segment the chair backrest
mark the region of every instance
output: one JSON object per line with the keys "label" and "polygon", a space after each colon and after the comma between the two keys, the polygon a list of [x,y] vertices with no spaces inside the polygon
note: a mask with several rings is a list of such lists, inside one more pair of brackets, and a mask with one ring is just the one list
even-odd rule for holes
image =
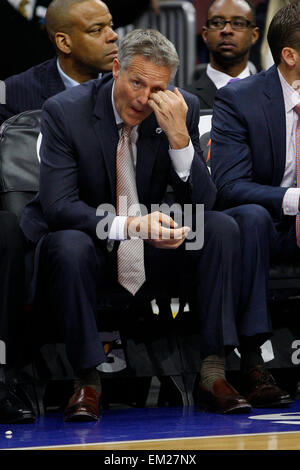
{"label": "chair backrest", "polygon": [[140,28],[145,29],[149,28],[158,30],[168,38],[175,46],[180,59],[180,65],[173,84],[180,87],[187,85],[191,81],[196,62],[196,15],[194,6],[190,2],[177,0],[165,0],[159,3],[160,11],[159,15],[155,15],[150,9],[141,16],[135,23],[135,28]]}
{"label": "chair backrest", "polygon": [[37,141],[40,130],[41,110],[34,110],[32,111],[26,111],[10,118],[3,123],[0,129],[0,204],[2,209],[15,213],[19,219],[24,206],[34,197],[38,189],[40,167],[37,152]]}
{"label": "chair backrest", "polygon": [[211,139],[210,135],[211,129],[211,123],[213,110],[211,109],[207,109],[205,110],[201,110],[200,113],[199,128],[200,142],[200,146],[203,153],[203,155],[208,167],[210,168],[210,157]]}

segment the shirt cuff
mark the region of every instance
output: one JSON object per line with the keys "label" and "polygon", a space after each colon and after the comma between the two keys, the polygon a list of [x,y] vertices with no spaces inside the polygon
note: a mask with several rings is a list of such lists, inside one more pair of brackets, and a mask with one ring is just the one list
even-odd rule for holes
{"label": "shirt cuff", "polygon": [[194,154],[194,148],[191,139],[187,147],[180,149],[173,149],[169,146],[169,153],[174,169],[178,175],[183,181],[187,181],[190,174],[191,165],[193,160]]}
{"label": "shirt cuff", "polygon": [[299,212],[299,204],[300,192],[300,188],[289,188],[286,192],[283,199],[283,203],[282,206],[284,214],[290,216],[294,216],[298,214]]}
{"label": "shirt cuff", "polygon": [[113,221],[109,232],[109,237],[108,235],[109,240],[115,240],[119,241],[126,240],[127,238],[125,234],[125,225],[127,218],[126,216],[116,216]]}

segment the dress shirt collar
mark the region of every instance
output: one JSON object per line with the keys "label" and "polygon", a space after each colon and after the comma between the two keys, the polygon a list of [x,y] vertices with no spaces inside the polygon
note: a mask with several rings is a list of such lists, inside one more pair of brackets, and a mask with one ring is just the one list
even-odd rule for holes
{"label": "dress shirt collar", "polygon": [[287,113],[293,109],[297,104],[300,104],[300,95],[285,79],[278,68],[277,68],[282,88],[285,106],[285,109],[286,113]]}
{"label": "dress shirt collar", "polygon": [[[80,84],[80,83],[68,76],[62,69],[59,63],[59,59],[57,57],[57,68],[60,76],[64,84],[66,89],[67,89],[71,88]],[[102,73],[99,73],[98,79],[102,77]]]}
{"label": "dress shirt collar", "polygon": [[[208,77],[212,80],[216,87],[218,89],[228,84],[229,80],[233,78],[233,77],[223,72],[217,70],[212,67],[210,63],[207,66],[207,73]],[[242,79],[247,77],[250,76],[250,71],[248,65],[245,68],[236,78]]]}

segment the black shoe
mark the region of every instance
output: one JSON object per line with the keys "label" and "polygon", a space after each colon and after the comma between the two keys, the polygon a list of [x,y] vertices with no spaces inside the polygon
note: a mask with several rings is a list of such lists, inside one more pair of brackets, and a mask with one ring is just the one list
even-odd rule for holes
{"label": "black shoe", "polygon": [[17,394],[15,390],[0,382],[0,423],[3,424],[26,423],[31,423],[35,421],[35,415],[31,408],[20,399]]}

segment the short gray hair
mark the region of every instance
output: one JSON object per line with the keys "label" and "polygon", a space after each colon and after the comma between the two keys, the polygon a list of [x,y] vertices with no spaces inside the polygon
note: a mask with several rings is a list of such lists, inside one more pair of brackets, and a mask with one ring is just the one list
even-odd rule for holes
{"label": "short gray hair", "polygon": [[171,69],[171,79],[173,79],[177,71],[179,64],[179,58],[176,50],[172,42],[167,39],[163,34],[156,30],[150,29],[142,30],[144,29],[135,29],[125,35],[119,44],[118,57],[120,64],[121,71],[129,67],[134,56],[140,55],[159,66],[164,66]]}

